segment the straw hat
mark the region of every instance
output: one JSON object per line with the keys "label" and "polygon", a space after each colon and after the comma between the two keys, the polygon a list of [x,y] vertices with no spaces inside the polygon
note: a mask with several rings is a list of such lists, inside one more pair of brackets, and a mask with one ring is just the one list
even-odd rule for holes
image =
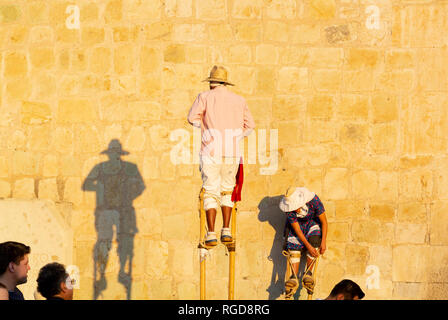
{"label": "straw hat", "polygon": [[306,205],[306,203],[310,201],[314,198],[315,194],[304,187],[289,187],[285,195],[280,202],[279,207],[284,212],[289,212],[294,211]]}
{"label": "straw hat", "polygon": [[108,149],[101,152],[100,154],[108,154],[117,153],[121,155],[128,155],[129,153],[129,152],[122,149],[122,146],[119,140],[118,139],[115,139],[111,140],[108,146]]}
{"label": "straw hat", "polygon": [[202,81],[215,82],[223,83],[225,84],[234,86],[235,85],[227,81],[227,71],[224,67],[215,65],[211,70],[210,72],[210,76],[206,79]]}

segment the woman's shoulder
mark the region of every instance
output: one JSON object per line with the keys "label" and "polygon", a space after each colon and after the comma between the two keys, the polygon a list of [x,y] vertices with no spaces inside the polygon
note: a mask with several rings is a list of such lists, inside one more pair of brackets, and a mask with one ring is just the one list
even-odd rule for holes
{"label": "woman's shoulder", "polygon": [[321,203],[321,201],[318,195],[316,193],[312,200],[311,200],[306,204],[310,204],[313,205]]}

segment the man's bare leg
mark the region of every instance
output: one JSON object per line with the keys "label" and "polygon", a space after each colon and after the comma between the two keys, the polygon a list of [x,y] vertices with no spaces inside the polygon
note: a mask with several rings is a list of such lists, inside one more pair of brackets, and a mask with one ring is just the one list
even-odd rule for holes
{"label": "man's bare leg", "polygon": [[230,223],[232,211],[232,209],[231,207],[223,206],[221,207],[223,218],[223,228],[228,228],[230,227]]}
{"label": "man's bare leg", "polygon": [[217,210],[213,208],[206,210],[206,220],[207,218],[208,231],[205,240],[205,244],[212,247],[217,245],[217,241],[216,234],[214,230],[216,214]]}
{"label": "man's bare leg", "polygon": [[221,207],[223,219],[223,227],[221,235],[221,241],[224,242],[232,242],[233,240],[232,235],[231,237],[230,224],[232,211],[232,207],[224,206]]}
{"label": "man's bare leg", "polygon": [[210,209],[209,208],[206,212],[207,221],[208,229],[209,232],[214,232],[215,221],[216,219],[217,210],[214,208]]}

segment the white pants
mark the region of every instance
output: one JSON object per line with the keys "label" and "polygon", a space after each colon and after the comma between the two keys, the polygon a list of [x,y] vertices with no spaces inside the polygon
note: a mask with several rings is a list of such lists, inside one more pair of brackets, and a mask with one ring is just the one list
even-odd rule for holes
{"label": "white pants", "polygon": [[204,200],[204,209],[208,210],[213,208],[216,209],[221,206],[233,207],[233,203],[231,200],[231,194],[227,195],[221,196],[221,192],[233,191],[236,181],[236,176],[239,165],[239,158],[213,158],[209,156],[200,156],[200,169],[203,182],[203,188],[205,189]]}

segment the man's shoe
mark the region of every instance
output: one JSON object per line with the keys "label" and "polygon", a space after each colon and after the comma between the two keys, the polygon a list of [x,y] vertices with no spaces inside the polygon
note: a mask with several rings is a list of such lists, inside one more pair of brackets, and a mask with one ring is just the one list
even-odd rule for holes
{"label": "man's shoe", "polygon": [[222,228],[221,233],[221,242],[225,243],[232,242],[233,240],[231,233],[231,232],[230,228]]}
{"label": "man's shoe", "polygon": [[217,245],[217,241],[216,232],[208,232],[205,240],[205,244],[208,246],[215,246]]}

